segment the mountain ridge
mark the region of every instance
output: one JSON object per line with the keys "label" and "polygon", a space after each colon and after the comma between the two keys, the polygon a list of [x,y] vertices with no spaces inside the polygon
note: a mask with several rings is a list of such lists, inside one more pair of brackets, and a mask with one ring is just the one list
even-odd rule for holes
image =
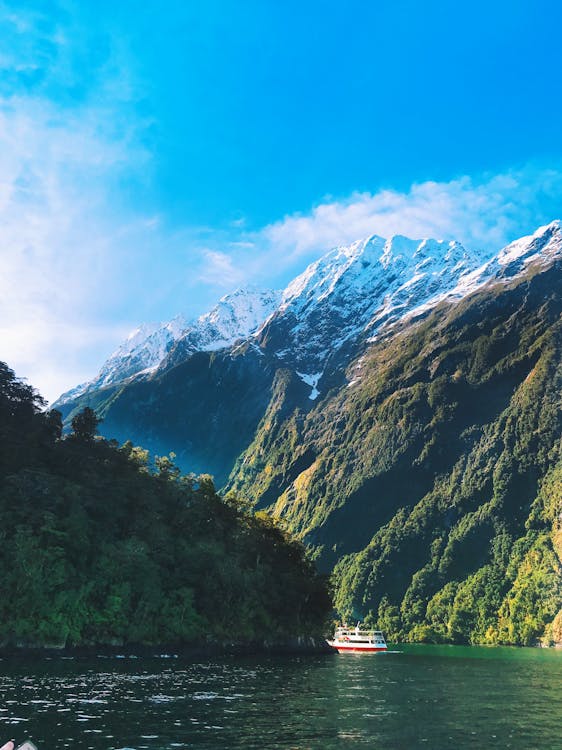
{"label": "mountain ridge", "polygon": [[[182,317],[162,326],[136,331],[116,352],[116,367],[109,358],[97,378],[64,394],[53,406],[61,410],[67,423],[84,404],[97,408],[105,421],[102,430],[108,436],[129,437],[160,453],[174,450],[186,471],[192,459],[199,465],[209,447],[193,452],[184,446],[196,446],[200,441],[189,427],[190,402],[201,397],[191,390],[196,386],[217,403],[225,404],[217,362],[234,378],[229,387],[243,399],[249,399],[258,409],[240,422],[241,435],[247,437],[259,422],[272,392],[276,369],[287,369],[301,386],[293,386],[305,411],[332,389],[355,384],[361,376],[361,354],[380,336],[391,336],[445,302],[457,302],[494,279],[508,279],[521,272],[532,259],[553,257],[562,250],[560,221],[556,221],[509,245],[496,255],[484,261],[481,254],[467,252],[460,243],[429,240],[412,240],[399,236],[386,240],[375,235],[329,252],[289,284],[284,293],[240,290],[224,297],[212,311],[200,317],[201,329],[185,328]],[[216,413],[211,424],[203,414],[199,415],[210,434],[216,434],[219,423],[230,434],[228,420]],[[222,484],[233,467],[220,460],[207,466]],[[182,414],[173,414],[174,393],[185,406],[185,430],[181,426]],[[225,455],[248,448],[237,435],[232,435],[232,448]],[[156,333],[160,338],[143,359],[139,353]],[[252,378],[256,378],[262,394],[250,396]],[[222,317],[228,330],[221,332],[215,322]],[[148,381],[153,385],[136,387],[135,381]],[[222,346],[228,339],[236,339],[238,344]],[[247,313],[257,299],[257,312]],[[241,329],[253,332],[240,337]],[[204,351],[218,356],[201,357]],[[134,402],[131,389],[138,394]],[[243,314],[237,316],[237,304]]]}
{"label": "mountain ridge", "polygon": [[178,356],[178,351],[188,354],[198,351],[211,351],[227,347],[235,342],[248,336],[260,326],[274,310],[280,299],[280,292],[273,290],[259,290],[254,287],[244,287],[224,295],[212,309],[193,321],[188,321],[184,315],[178,315],[168,322],[157,324],[142,324],[131,332],[125,340],[106,361],[94,378],[62,394],[52,406],[56,408],[90,391],[141,375],[149,375],[162,366],[170,366]]}
{"label": "mountain ridge", "polygon": [[535,233],[511,243],[494,256],[467,250],[459,242],[428,239],[414,240],[398,235],[385,239],[376,235],[333,249],[310,265],[281,292],[250,287],[226,295],[209,311],[190,323],[181,315],[164,324],[144,324],[136,328],[104,364],[95,378],[62,394],[53,406],[59,406],[97,388],[138,376],[150,376],[158,370],[173,367],[197,351],[210,351],[231,346],[235,341],[252,338],[258,347],[272,349],[268,326],[280,330],[274,342],[275,357],[293,369],[310,388],[311,401],[320,395],[319,383],[327,372],[334,352],[359,339],[367,329],[374,336],[405,318],[420,316],[445,299],[460,299],[508,268],[515,274],[539,250],[542,240],[560,232],[560,220],[539,228]]}
{"label": "mountain ridge", "polygon": [[[458,303],[444,302],[422,320],[375,342],[364,356],[363,375],[353,388],[336,388],[307,412],[270,406],[250,447],[241,455],[228,483],[229,489],[247,495],[257,508],[266,509],[315,549],[321,569],[332,570],[338,612],[345,618],[359,618],[383,628],[393,639],[530,644],[547,632],[562,634],[562,504],[562,370],[562,257],[547,266],[534,257],[520,277],[494,280]],[[536,573],[530,577],[531,559],[536,561]]]}

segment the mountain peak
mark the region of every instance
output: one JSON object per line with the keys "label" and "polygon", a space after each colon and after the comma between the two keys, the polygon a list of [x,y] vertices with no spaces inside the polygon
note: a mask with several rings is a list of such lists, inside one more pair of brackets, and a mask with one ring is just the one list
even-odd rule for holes
{"label": "mountain peak", "polygon": [[234,291],[223,296],[215,306],[208,312],[199,317],[195,324],[186,329],[179,338],[174,348],[179,344],[182,351],[209,350],[220,349],[230,345],[237,340],[248,336],[257,330],[278,306],[281,298],[281,292],[274,290],[261,290],[252,286],[238,288]]}
{"label": "mountain peak", "polygon": [[277,316],[295,320],[287,334],[291,346],[282,348],[281,359],[291,358],[304,382],[315,374],[317,384],[327,362],[337,350],[367,330],[371,336],[384,325],[396,320],[433,297],[456,286],[460,278],[479,264],[479,256],[466,250],[460,242],[430,239],[411,239],[399,234],[386,239],[375,234],[346,246],[337,247],[312,264],[286,288]]}
{"label": "mountain peak", "polygon": [[536,230],[535,235],[542,234],[549,232],[553,233],[562,231],[562,219],[555,219],[549,223],[540,227]]}
{"label": "mountain peak", "polygon": [[554,251],[559,251],[562,238],[562,223],[559,219],[540,227],[531,235],[525,236],[509,244],[501,250],[497,257],[500,265],[505,266],[516,261],[529,261],[534,256],[536,256]]}
{"label": "mountain peak", "polygon": [[140,375],[152,373],[165,363],[174,352],[212,351],[230,346],[236,341],[252,334],[278,306],[282,294],[277,290],[260,290],[254,287],[244,287],[224,295],[212,309],[193,321],[189,321],[181,314],[167,322],[142,324],[133,330],[104,364],[95,378],[74,388],[61,396],[54,406],[59,406],[87,392]]}

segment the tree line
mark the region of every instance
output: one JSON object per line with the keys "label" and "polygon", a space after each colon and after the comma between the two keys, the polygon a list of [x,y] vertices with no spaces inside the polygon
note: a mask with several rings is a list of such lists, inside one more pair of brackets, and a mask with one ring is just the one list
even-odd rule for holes
{"label": "tree line", "polygon": [[223,641],[252,642],[321,633],[332,606],[325,578],[320,577],[302,545],[265,514],[252,514],[244,501],[233,493],[223,497],[218,494],[209,475],[185,475],[174,465],[174,455],[151,458],[147,451],[127,441],[124,445],[97,437],[98,417],[88,406],[73,418],[71,434],[63,436],[61,414],[45,410],[46,403],[33,387],[19,379],[6,364],[0,363],[0,588],[0,644],[27,646],[78,646],[100,644],[175,644]]}

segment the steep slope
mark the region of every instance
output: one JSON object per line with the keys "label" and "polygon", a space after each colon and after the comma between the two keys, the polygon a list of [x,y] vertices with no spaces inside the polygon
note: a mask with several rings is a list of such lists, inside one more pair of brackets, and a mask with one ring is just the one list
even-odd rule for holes
{"label": "steep slope", "polygon": [[129,439],[158,455],[176,452],[176,462],[187,472],[199,473],[204,471],[212,474],[218,486],[224,484],[236,459],[252,439],[271,397],[271,389],[276,377],[276,367],[253,346],[246,344],[238,347],[235,355],[228,349],[216,352],[196,352],[174,367],[156,371],[151,377],[141,378],[95,390],[75,401],[62,405],[60,409],[66,421],[87,404],[104,420],[100,428],[103,434],[122,442]]}
{"label": "steep slope", "polygon": [[[540,635],[562,606],[562,569],[559,556],[560,476],[562,357],[562,246],[559,223],[507,248],[491,265],[497,275],[457,304],[445,300],[415,326],[405,320],[388,335],[379,337],[348,370],[349,386],[337,389],[308,413],[298,408],[290,412],[270,409],[248,451],[240,458],[230,486],[251,492],[258,507],[268,507],[317,550],[319,564],[329,570],[335,563],[336,602],[340,613],[377,622],[397,638],[528,643]],[[546,501],[545,486],[552,487]]]}
{"label": "steep slope", "polygon": [[[375,331],[371,322],[365,328],[362,321],[357,327],[356,347],[350,350],[359,355],[354,360],[340,356],[339,363],[344,368],[342,382],[335,382],[337,398],[346,402],[350,394],[346,388],[355,389],[361,382],[366,371],[369,352],[378,350],[373,344],[385,345],[399,334],[417,330],[413,324],[422,320],[434,311],[447,310],[457,311],[463,308],[461,302],[471,300],[479,289],[484,293],[494,287],[494,295],[499,296],[525,277],[528,272],[535,274],[553,267],[562,257],[562,226],[558,221],[539,229],[531,236],[522,238],[506,247],[496,256],[474,271],[463,275],[457,285],[425,301],[419,296],[413,298],[402,317],[390,318]],[[293,412],[285,403],[282,415],[277,407],[278,401],[272,401],[264,420],[267,429],[259,431],[253,443],[242,457],[233,475],[232,485],[236,486],[239,479],[249,486],[249,490],[260,504],[266,505],[281,494],[286,483],[285,477],[295,474],[286,464],[290,460],[302,433],[305,416],[307,423],[317,417],[323,423],[331,416],[329,410],[334,399],[329,399],[310,412],[310,405],[293,403]],[[292,435],[291,452],[287,452],[286,445],[279,449],[285,458],[279,461],[277,445],[278,435]],[[279,320],[277,312],[266,324],[259,336],[264,336]],[[384,348],[384,354],[377,366],[381,374],[386,371],[388,354]],[[348,461],[343,453],[337,463],[347,467]],[[283,421],[288,413],[294,421],[290,424]],[[292,379],[300,376],[289,368]],[[347,439],[341,439],[342,445],[347,446]],[[310,442],[307,436],[304,440],[308,448]],[[272,459],[275,469],[268,466]],[[383,442],[391,437],[380,437]],[[267,471],[262,471],[266,460]],[[285,330],[285,341],[289,336]],[[264,350],[268,350],[267,341]],[[303,346],[306,339],[303,335]]]}

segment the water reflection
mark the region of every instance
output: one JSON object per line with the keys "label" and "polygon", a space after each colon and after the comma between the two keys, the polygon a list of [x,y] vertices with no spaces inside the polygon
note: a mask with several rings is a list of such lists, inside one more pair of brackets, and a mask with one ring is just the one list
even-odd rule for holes
{"label": "water reflection", "polygon": [[562,653],[533,650],[411,648],[397,654],[286,658],[230,659],[203,664],[158,659],[9,661],[0,662],[3,703],[0,709],[1,737],[32,738],[41,750],[70,747],[91,750],[132,750],[188,747],[205,748],[281,748],[285,749],[394,748],[513,748],[519,750],[560,747],[559,729],[562,718]]}

